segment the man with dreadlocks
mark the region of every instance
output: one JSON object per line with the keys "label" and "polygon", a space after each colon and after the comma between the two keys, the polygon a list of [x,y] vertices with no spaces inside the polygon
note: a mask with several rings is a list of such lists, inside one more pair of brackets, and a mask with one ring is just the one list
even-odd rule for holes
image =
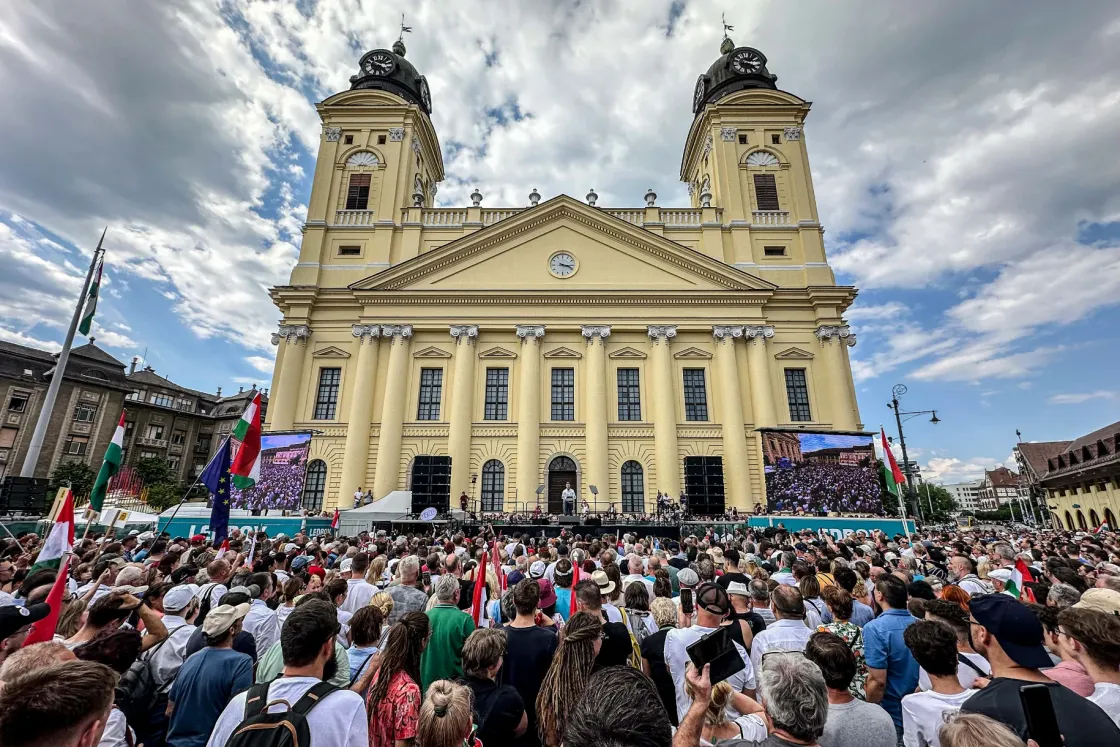
{"label": "man with dreadlocks", "polygon": [[544,747],[558,747],[562,741],[562,728],[573,706],[582,696],[592,673],[601,643],[602,621],[591,612],[581,611],[573,615],[565,628],[560,642],[536,700],[537,723],[539,736]]}
{"label": "man with dreadlocks", "polygon": [[429,618],[422,612],[408,612],[390,630],[387,642],[383,649],[380,667],[371,685],[367,699],[367,709],[370,713],[369,747],[394,747],[397,742],[416,738],[421,700],[421,658],[429,635]]}

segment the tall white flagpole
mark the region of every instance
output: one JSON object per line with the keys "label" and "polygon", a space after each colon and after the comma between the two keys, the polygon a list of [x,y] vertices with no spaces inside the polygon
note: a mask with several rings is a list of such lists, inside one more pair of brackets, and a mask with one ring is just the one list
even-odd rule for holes
{"label": "tall white flagpole", "polygon": [[39,413],[29,446],[20,471],[20,476],[26,478],[34,476],[45,439],[50,420],[64,376],[73,341],[81,318],[97,263],[103,252],[103,241],[107,231],[106,227],[93,254],[78,303],[76,307],[62,348],[60,353],[42,406]]}

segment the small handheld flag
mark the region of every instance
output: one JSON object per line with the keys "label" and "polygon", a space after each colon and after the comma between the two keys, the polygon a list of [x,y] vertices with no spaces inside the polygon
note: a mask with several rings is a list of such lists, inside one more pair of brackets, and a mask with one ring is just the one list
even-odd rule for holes
{"label": "small handheld flag", "polygon": [[200,476],[199,482],[206,486],[213,496],[213,505],[209,527],[218,541],[227,538],[230,513],[231,466],[230,441],[228,437],[222,444],[215,455]]}
{"label": "small handheld flag", "polygon": [[49,532],[45,542],[30,570],[32,572],[42,569],[58,569],[64,559],[72,550],[75,537],[75,527],[73,507],[73,495],[68,489],[65,498],[59,510],[54,523]]}
{"label": "small handheld flag", "polygon": [[337,531],[340,521],[340,512],[337,507],[334,512],[331,524],[331,529]]}
{"label": "small handheld flag", "polygon": [[580,567],[578,563],[573,562],[573,576],[570,597],[569,618],[577,612],[576,586],[580,580]]}
{"label": "small handheld flag", "polygon": [[482,618],[482,608],[485,602],[484,592],[486,585],[487,552],[484,549],[479,564],[475,570],[475,574],[473,594],[473,605],[472,613],[474,621],[476,627],[478,627]]}
{"label": "small handheld flag", "polygon": [[68,553],[63,561],[46,601],[51,609],[45,618],[33,624],[24,642],[24,647],[39,643],[53,641],[64,600],[69,597],[69,591],[67,587],[68,574],[72,556]]}

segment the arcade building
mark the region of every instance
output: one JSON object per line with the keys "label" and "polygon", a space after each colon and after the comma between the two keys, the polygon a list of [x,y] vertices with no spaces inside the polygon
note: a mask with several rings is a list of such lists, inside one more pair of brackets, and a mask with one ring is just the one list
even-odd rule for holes
{"label": "arcade building", "polygon": [[270,289],[282,319],[272,342],[279,346],[266,428],[273,431],[314,430],[304,502],[347,509],[359,487],[377,499],[409,490],[415,511],[430,505],[444,511],[465,492],[475,510],[517,512],[541,507],[558,514],[566,482],[596,511],[653,512],[655,493],[686,494],[693,514],[714,514],[766,505],[761,430],[861,431],[847,348],[857,340],[843,317],[857,290],[837,284],[825,255],[803,128],[811,103],[779,89],[762,52],[724,40],[719,56],[698,79],[692,96],[694,119],[683,148],[679,174],[691,197],[688,206],[664,207],[651,190],[629,207],[599,206],[597,194],[542,196],[528,184],[522,206],[489,207],[476,189],[469,206],[436,206],[444,169],[427,80],[407,58],[403,43],[365,53],[348,89],[317,104],[323,127],[300,254],[288,284]]}

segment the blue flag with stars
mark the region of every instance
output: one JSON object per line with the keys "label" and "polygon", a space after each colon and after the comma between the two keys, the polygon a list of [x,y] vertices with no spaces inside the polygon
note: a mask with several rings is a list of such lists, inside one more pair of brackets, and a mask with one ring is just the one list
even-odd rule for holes
{"label": "blue flag with stars", "polygon": [[209,526],[214,535],[216,541],[223,541],[227,537],[230,514],[231,496],[230,492],[232,484],[230,476],[231,456],[230,440],[227,438],[222,444],[199,478],[200,482],[205,485],[213,496],[213,506]]}

